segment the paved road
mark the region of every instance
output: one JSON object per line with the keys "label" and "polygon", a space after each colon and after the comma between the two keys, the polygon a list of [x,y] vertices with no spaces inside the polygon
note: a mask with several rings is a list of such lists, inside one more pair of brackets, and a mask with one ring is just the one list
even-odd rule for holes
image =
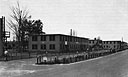
{"label": "paved road", "polygon": [[39,66],[35,65],[34,64],[36,60],[34,59],[20,60],[22,61],[17,60],[8,62],[0,62],[0,77],[128,77],[128,50],[125,50],[125,51],[114,54],[107,56],[101,57],[99,58],[86,61],[79,62],[74,64],[60,65],[45,66],[43,65]]}

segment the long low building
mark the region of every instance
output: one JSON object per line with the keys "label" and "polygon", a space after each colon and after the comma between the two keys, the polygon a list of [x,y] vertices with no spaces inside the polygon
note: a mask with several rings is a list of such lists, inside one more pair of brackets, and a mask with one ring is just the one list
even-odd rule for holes
{"label": "long low building", "polygon": [[106,49],[108,50],[113,49],[118,50],[123,49],[128,47],[126,42],[118,41],[103,41],[99,39],[96,39],[96,38],[93,40],[91,40],[87,38],[74,36],[61,34],[44,34],[40,35],[34,34],[35,35],[30,35],[29,40],[29,51],[33,52],[37,51],[36,52],[40,51],[38,52],[45,52],[43,53],[51,52],[49,53],[56,52],[79,52],[86,51],[91,49],[92,50],[99,50]]}
{"label": "long low building", "polygon": [[120,41],[102,41],[103,48],[106,49],[114,49],[118,50],[122,48],[122,42]]}
{"label": "long low building", "polygon": [[30,35],[29,42],[29,51],[33,51],[31,52],[37,51],[46,52],[44,53],[51,52],[49,53],[56,52],[75,52],[86,51],[88,48],[89,39],[88,38],[80,37],[73,36],[69,35],[59,34],[44,34],[42,35]]}
{"label": "long low building", "polygon": [[93,40],[89,40],[89,45],[92,49],[94,46],[99,46],[97,45],[102,46],[99,48],[105,49],[109,50],[107,49],[113,49],[117,50],[124,49],[128,48],[128,46],[126,42],[124,42],[117,40],[118,41],[114,40],[108,41],[103,41],[99,39],[94,38],[96,39]]}

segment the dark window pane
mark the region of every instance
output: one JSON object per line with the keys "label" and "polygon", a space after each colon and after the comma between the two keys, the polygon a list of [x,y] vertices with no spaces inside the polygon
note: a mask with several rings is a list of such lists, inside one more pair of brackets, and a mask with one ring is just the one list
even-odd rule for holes
{"label": "dark window pane", "polygon": [[62,44],[60,44],[60,49],[62,49]]}
{"label": "dark window pane", "polygon": [[46,41],[46,36],[41,36],[41,41]]}
{"label": "dark window pane", "polygon": [[60,41],[62,41],[62,36],[60,36]]}
{"label": "dark window pane", "polygon": [[41,49],[46,49],[46,45],[45,44],[41,44]]}
{"label": "dark window pane", "polygon": [[49,37],[50,42],[51,41],[55,41],[55,37],[56,36],[52,35],[50,36]]}
{"label": "dark window pane", "polygon": [[32,36],[32,41],[37,41],[37,36]]}
{"label": "dark window pane", "polygon": [[55,44],[50,44],[50,49],[55,49]]}
{"label": "dark window pane", "polygon": [[32,47],[32,49],[37,49],[37,44],[33,44]]}

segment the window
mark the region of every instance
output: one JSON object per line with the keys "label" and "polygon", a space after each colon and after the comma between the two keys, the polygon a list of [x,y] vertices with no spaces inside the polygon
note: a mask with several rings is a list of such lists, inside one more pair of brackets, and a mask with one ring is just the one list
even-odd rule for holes
{"label": "window", "polygon": [[68,41],[68,39],[66,35],[65,37],[65,41]]}
{"label": "window", "polygon": [[65,37],[63,35],[63,41],[65,41]]}
{"label": "window", "polygon": [[75,40],[76,43],[76,37],[74,38]]}
{"label": "window", "polygon": [[62,41],[62,36],[60,36],[60,41]]}
{"label": "window", "polygon": [[108,42],[108,44],[111,44],[111,42]]}
{"label": "window", "polygon": [[109,43],[112,44],[112,42]]}
{"label": "window", "polygon": [[102,43],[105,44],[105,41]]}
{"label": "window", "polygon": [[33,44],[32,47],[32,49],[37,49],[37,44]]}
{"label": "window", "polygon": [[114,41],[114,44],[116,44],[116,41]]}
{"label": "window", "polygon": [[73,37],[73,42],[75,42],[75,37]]}
{"label": "window", "polygon": [[55,49],[55,44],[50,44],[50,49]]}
{"label": "window", "polygon": [[52,35],[50,36],[49,37],[50,42],[51,41],[55,41],[55,37],[56,36]]}
{"label": "window", "polygon": [[64,45],[62,44],[60,44],[60,49],[64,49]]}
{"label": "window", "polygon": [[46,36],[41,36],[41,41],[46,41]]}
{"label": "window", "polygon": [[37,41],[37,36],[32,36],[32,41]]}
{"label": "window", "polygon": [[46,45],[45,44],[41,44],[41,49],[46,49]]}
{"label": "window", "polygon": [[71,41],[68,39],[71,37],[67,36],[67,41]]}
{"label": "window", "polygon": [[62,44],[60,44],[60,49],[62,49]]}

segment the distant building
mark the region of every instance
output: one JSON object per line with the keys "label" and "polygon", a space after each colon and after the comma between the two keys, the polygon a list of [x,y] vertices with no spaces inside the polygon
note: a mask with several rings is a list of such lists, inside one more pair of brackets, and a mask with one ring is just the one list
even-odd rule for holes
{"label": "distant building", "polygon": [[98,43],[98,44],[102,45],[102,40],[94,38],[94,40],[89,40],[89,46],[92,46]]}
{"label": "distant building", "polygon": [[87,38],[74,36],[61,34],[39,34],[41,35],[37,34],[34,34],[29,36],[28,48],[30,52],[35,52],[35,51],[37,52],[50,53],[54,52],[52,53],[57,52],[80,52],[90,50],[100,50],[107,49],[105,50],[112,49],[119,50],[121,49],[128,48],[128,46],[126,42],[118,41],[103,41],[99,39],[96,39],[96,38],[93,40],[91,40]]}
{"label": "distant building", "polygon": [[116,49],[117,50],[121,49],[121,46],[122,42],[120,41],[102,41],[103,48],[106,49]]}
{"label": "distant building", "polygon": [[73,36],[60,34],[45,34],[41,35],[31,35],[29,38],[29,51],[32,51],[30,52],[35,51],[48,52],[52,52],[50,53],[55,52],[73,52],[86,51],[88,47],[89,39],[87,38]]}
{"label": "distant building", "polygon": [[123,49],[127,49],[128,47],[128,43],[123,41],[121,44],[121,48]]}
{"label": "distant building", "polygon": [[102,50],[103,49],[102,44],[102,40],[94,38],[94,40],[89,40],[89,49],[92,50]]}
{"label": "distant building", "polygon": [[92,40],[89,40],[89,45],[91,49],[95,50],[96,48],[96,50],[99,49],[114,49],[119,50],[120,49],[124,49],[128,48],[128,46],[126,42],[118,41],[103,41],[99,39],[94,38],[96,39]]}

